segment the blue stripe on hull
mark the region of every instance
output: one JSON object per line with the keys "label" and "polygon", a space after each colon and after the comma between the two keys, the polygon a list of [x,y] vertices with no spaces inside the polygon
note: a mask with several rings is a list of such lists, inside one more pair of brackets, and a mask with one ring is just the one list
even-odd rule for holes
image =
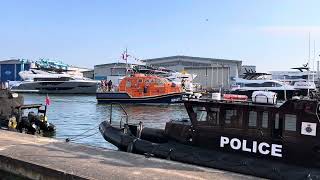
{"label": "blue stripe on hull", "polygon": [[114,103],[112,102],[121,103],[140,103],[138,104],[147,103],[164,103],[168,104],[175,103],[181,103],[182,101],[182,95],[180,94],[175,94],[159,96],[154,97],[136,98],[99,98],[102,96],[97,94],[97,99],[98,103]]}

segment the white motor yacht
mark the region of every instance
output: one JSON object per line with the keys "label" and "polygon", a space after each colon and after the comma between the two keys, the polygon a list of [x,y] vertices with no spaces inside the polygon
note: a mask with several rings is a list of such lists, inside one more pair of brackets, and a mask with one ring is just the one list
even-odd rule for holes
{"label": "white motor yacht", "polygon": [[42,70],[32,69],[28,71],[20,71],[19,76],[24,80],[19,83],[15,83],[11,88],[12,91],[29,92],[45,93],[64,94],[92,94],[96,93],[97,85],[98,82],[90,79],[78,76],[72,76],[66,73],[47,72]]}

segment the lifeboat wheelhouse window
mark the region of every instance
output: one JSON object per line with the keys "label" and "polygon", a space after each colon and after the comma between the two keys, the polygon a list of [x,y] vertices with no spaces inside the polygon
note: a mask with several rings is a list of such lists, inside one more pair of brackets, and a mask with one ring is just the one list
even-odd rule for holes
{"label": "lifeboat wheelhouse window", "polygon": [[159,86],[163,86],[164,84],[160,79],[156,79],[156,84]]}
{"label": "lifeboat wheelhouse window", "polygon": [[131,87],[131,82],[132,81],[128,80],[126,82],[126,87]]}
{"label": "lifeboat wheelhouse window", "polygon": [[285,120],[284,127],[285,131],[296,131],[296,127],[297,119],[296,115],[292,114],[285,114]]}
{"label": "lifeboat wheelhouse window", "polygon": [[143,79],[138,79],[138,83],[142,83],[143,81]]}
{"label": "lifeboat wheelhouse window", "polygon": [[251,128],[256,128],[257,126],[257,112],[254,111],[250,111],[249,114],[248,127]]}

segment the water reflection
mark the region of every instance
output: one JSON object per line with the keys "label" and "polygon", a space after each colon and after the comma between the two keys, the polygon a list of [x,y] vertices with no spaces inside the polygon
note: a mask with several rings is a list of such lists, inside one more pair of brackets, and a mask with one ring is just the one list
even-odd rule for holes
{"label": "water reflection", "polygon": [[[57,130],[55,137],[59,139],[66,139],[82,133],[89,129],[94,129],[87,134],[94,134],[94,135],[74,142],[97,146],[111,148],[116,148],[104,140],[100,133],[95,134],[94,133],[98,131],[98,126],[102,121],[110,119],[110,105],[97,104],[95,96],[73,95],[50,95],[51,103],[48,109],[48,120],[55,125]],[[187,117],[187,113],[182,105],[123,105],[129,116],[129,121],[138,123],[142,121],[146,127],[164,128],[166,122],[172,119],[175,119]],[[45,99],[45,95],[31,94],[24,94],[25,99],[25,103],[44,103]],[[119,107],[114,107],[112,116],[113,120],[119,122],[123,113]]]}

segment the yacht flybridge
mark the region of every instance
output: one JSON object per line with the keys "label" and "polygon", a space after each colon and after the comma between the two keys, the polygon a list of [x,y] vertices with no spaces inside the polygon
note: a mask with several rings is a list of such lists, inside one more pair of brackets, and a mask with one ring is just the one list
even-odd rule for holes
{"label": "yacht flybridge", "polygon": [[251,97],[251,94],[255,91],[270,91],[275,92],[278,94],[278,98],[281,99],[285,99],[286,95],[286,98],[290,98],[296,94],[294,93],[298,90],[293,86],[287,84],[283,82],[269,79],[270,80],[266,79],[250,80],[239,78],[235,78],[236,83],[232,86],[231,91],[232,93],[237,94],[246,95],[250,97]]}
{"label": "yacht flybridge", "polygon": [[[269,91],[276,92],[279,100],[291,99],[294,96],[306,96],[309,94],[313,95],[315,93],[316,89],[314,82],[300,79],[294,79],[296,80],[291,79],[285,80],[276,79],[271,79],[271,74],[251,72],[246,72],[244,78],[235,78],[235,83],[231,86],[231,93],[245,95],[250,97],[254,91]],[[290,83],[288,83],[288,80],[291,80]]]}

